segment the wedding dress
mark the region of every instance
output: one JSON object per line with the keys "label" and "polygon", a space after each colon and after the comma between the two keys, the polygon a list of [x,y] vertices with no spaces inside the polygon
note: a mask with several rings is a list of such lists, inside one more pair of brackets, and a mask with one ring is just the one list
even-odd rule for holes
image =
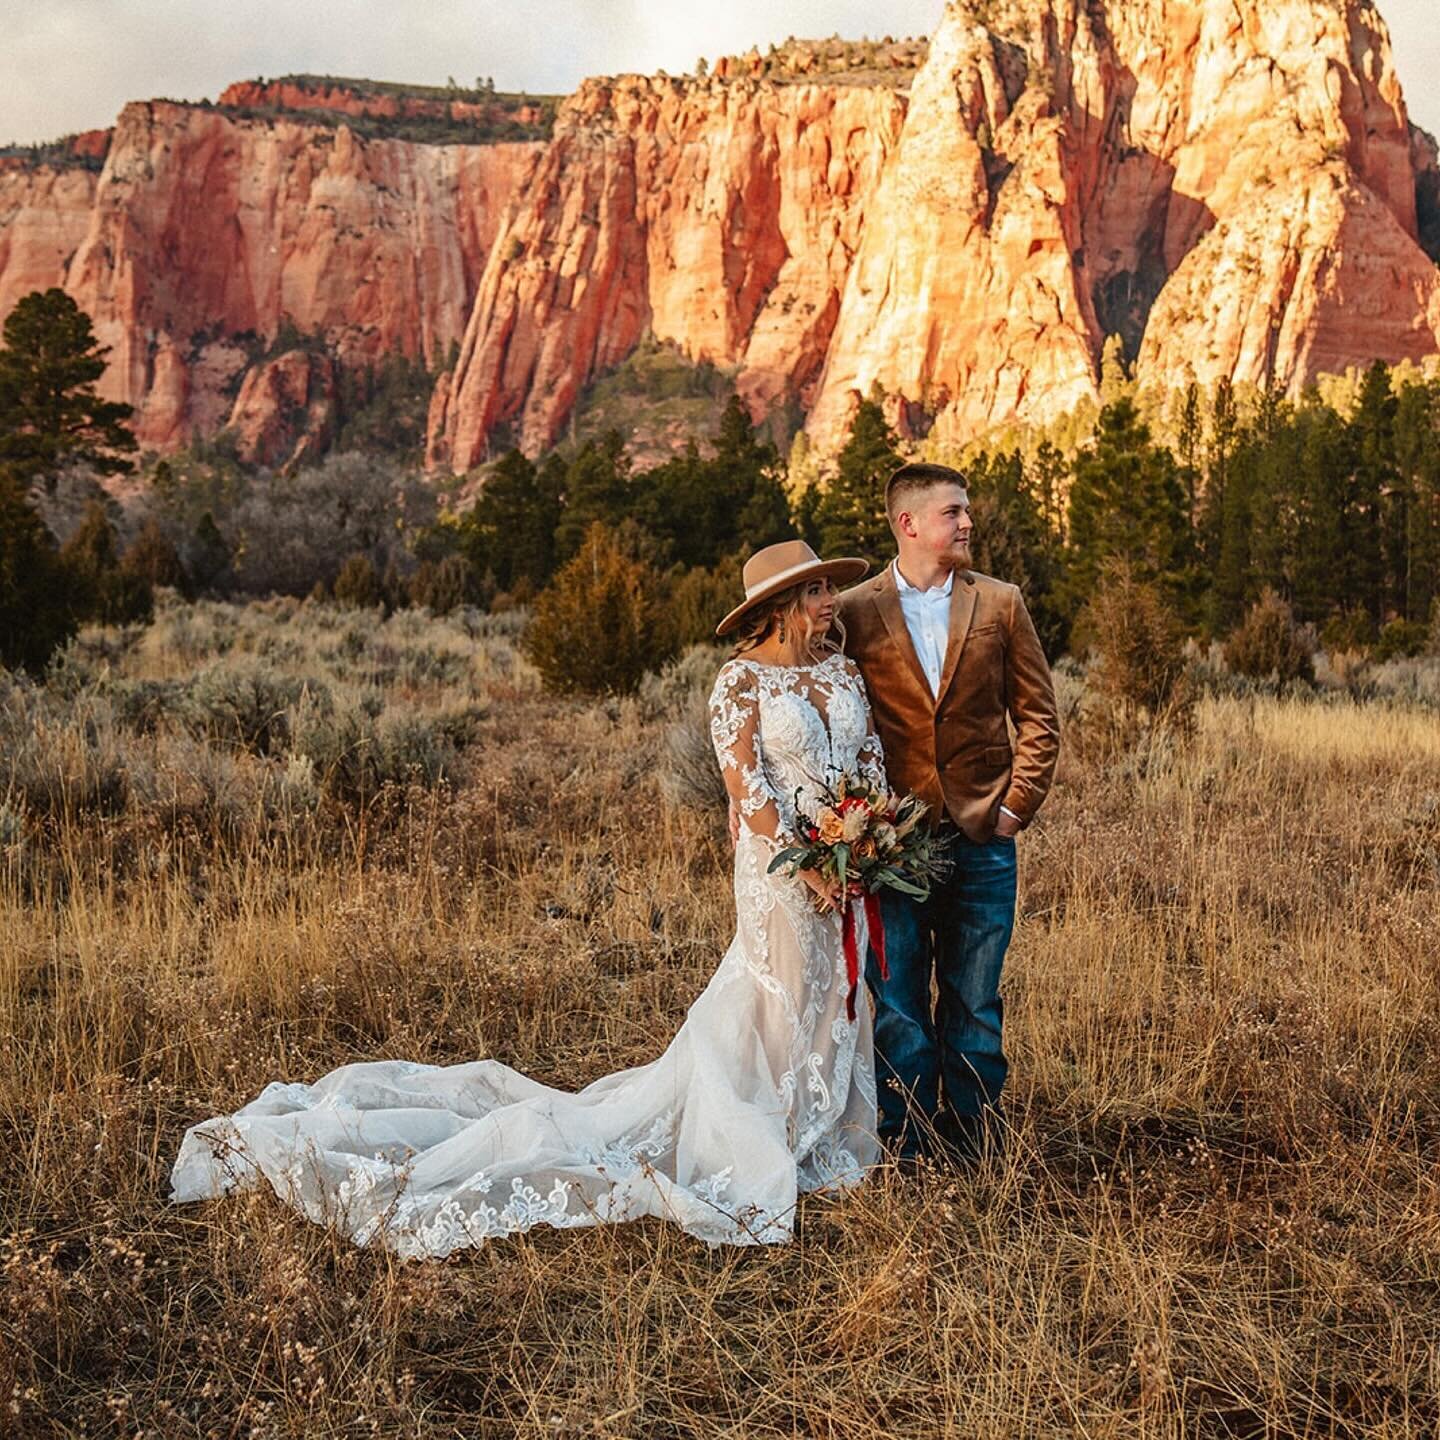
{"label": "wedding dress", "polygon": [[172,1199],[190,1202],[267,1180],[279,1196],[317,1222],[337,1224],[359,1245],[376,1241],[407,1257],[437,1256],[542,1223],[564,1228],[657,1215],[711,1244],[775,1243],[791,1238],[797,1193],[851,1185],[878,1159],[871,1011],[861,1002],[854,1021],[846,1019],[847,978],[839,916],[815,913],[804,881],[766,872],[770,859],[793,837],[797,806],[839,770],[885,784],[881,751],[858,668],[841,654],[807,667],[765,666],[742,657],[723,665],[710,699],[711,732],[726,784],[743,820],[734,858],[735,936],[712,978],[660,1059],[601,1078],[574,1094],[550,1088],[492,1059],[447,1066],[388,1061],[346,1064],[311,1084],[273,1083],[239,1112],[194,1126],[186,1133],[172,1172]]}

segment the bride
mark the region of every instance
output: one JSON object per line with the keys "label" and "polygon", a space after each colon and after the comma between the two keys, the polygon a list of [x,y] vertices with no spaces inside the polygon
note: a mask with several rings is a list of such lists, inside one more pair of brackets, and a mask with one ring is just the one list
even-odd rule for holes
{"label": "bride", "polygon": [[717,635],[739,634],[734,656],[719,671],[710,700],[711,733],[728,792],[743,821],[734,856],[735,938],[668,1048],[656,1061],[603,1077],[574,1094],[547,1087],[492,1059],[445,1067],[394,1060],[345,1065],[308,1085],[275,1082],[235,1114],[187,1130],[172,1172],[172,1199],[189,1202],[267,1180],[279,1196],[317,1222],[336,1224],[362,1246],[374,1240],[407,1257],[438,1256],[543,1223],[562,1228],[661,1215],[710,1244],[782,1243],[792,1235],[797,1193],[854,1184],[878,1158],[871,1016],[864,1003],[848,1021],[839,891],[814,871],[788,877],[766,871],[772,856],[792,838],[797,802],[838,771],[856,772],[883,787],[882,755],[859,670],[841,652],[835,622],[836,583],[859,579],[868,567],[859,559],[821,560],[801,541],[761,549],[744,566],[745,600],[718,625]]}

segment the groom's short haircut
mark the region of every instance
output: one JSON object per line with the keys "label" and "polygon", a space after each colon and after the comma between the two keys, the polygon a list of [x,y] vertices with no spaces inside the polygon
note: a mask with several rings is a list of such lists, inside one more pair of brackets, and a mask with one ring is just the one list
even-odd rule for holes
{"label": "groom's short haircut", "polygon": [[925,462],[903,464],[889,477],[885,492],[886,516],[893,531],[901,513],[909,508],[917,496],[940,485],[955,485],[965,489],[969,487],[966,477],[962,472],[947,466]]}

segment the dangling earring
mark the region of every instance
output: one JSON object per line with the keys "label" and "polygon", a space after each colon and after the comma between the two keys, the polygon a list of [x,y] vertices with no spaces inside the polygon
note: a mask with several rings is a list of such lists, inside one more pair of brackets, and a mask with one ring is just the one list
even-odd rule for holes
{"label": "dangling earring", "polygon": [[782,647],[786,642],[786,628],[785,615],[782,613],[779,618],[779,632],[778,637],[779,643]]}

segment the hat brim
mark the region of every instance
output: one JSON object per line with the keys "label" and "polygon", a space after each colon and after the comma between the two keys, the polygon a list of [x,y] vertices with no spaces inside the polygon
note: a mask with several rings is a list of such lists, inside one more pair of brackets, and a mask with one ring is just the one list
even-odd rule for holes
{"label": "hat brim", "polygon": [[716,628],[716,637],[722,637],[734,630],[742,618],[757,605],[790,588],[828,577],[842,584],[860,580],[870,570],[869,562],[859,557],[845,557],[826,561],[818,561],[813,565],[780,577],[764,586],[725,616]]}

